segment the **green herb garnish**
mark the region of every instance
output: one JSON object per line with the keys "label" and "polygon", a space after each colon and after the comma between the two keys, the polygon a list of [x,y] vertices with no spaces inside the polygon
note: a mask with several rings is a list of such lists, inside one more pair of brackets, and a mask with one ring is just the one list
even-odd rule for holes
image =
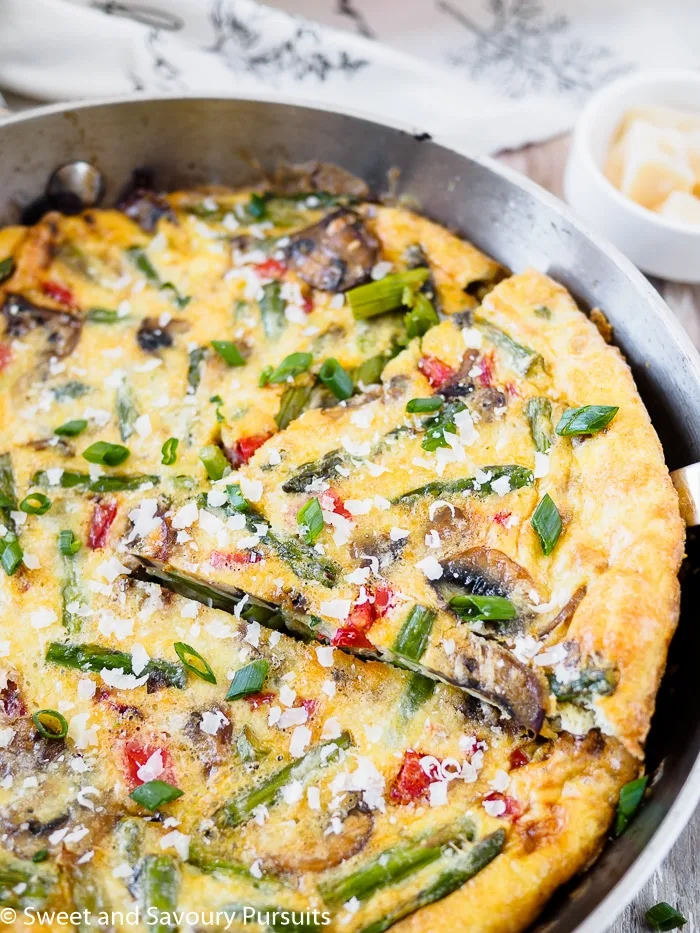
{"label": "green herb garnish", "polygon": [[534,512],[530,521],[540,540],[543,554],[547,556],[552,552],[558,540],[562,530],[562,523],[560,514],[549,494],[545,494]]}
{"label": "green herb garnish", "polygon": [[216,684],[216,678],[210,665],[195,649],[183,642],[176,642],[173,647],[176,653],[186,668],[201,679],[212,684]]}
{"label": "green herb garnish", "polygon": [[406,406],[407,413],[419,413],[434,412],[440,409],[444,403],[444,399],[440,396],[434,396],[426,398],[416,398],[409,400]]}
{"label": "green herb garnish", "polygon": [[354,390],[354,386],[353,381],[349,374],[335,358],[330,358],[325,360],[320,369],[318,375],[320,380],[333,394],[338,399],[342,401],[350,398]]}
{"label": "green herb garnish", "polygon": [[268,661],[264,659],[258,659],[253,661],[236,671],[232,679],[225,697],[228,700],[235,700],[259,692],[263,686],[269,667]]}
{"label": "green herb garnish", "polygon": [[129,456],[130,452],[128,448],[119,444],[114,444],[103,441],[97,441],[86,449],[82,454],[83,458],[92,463],[110,466],[117,466],[124,462]]}
{"label": "green herb garnish", "polygon": [[60,712],[49,709],[43,709],[32,714],[32,718],[38,730],[43,737],[47,739],[64,739],[68,733],[68,724],[65,718]]}
{"label": "green herb garnish", "polygon": [[619,411],[619,407],[613,406],[590,405],[581,407],[567,409],[561,417],[556,427],[556,434],[563,436],[585,435],[597,433],[604,429],[613,419]]}
{"label": "green herb garnish", "polygon": [[76,419],[66,422],[55,429],[54,430],[54,434],[61,436],[67,436],[72,437],[77,436],[85,430],[88,425],[88,421],[84,419]]}
{"label": "green herb garnish", "polygon": [[142,784],[135,788],[129,795],[133,800],[145,808],[152,811],[156,810],[164,804],[171,802],[183,796],[183,791],[164,781],[158,780],[153,780]]}
{"label": "green herb garnish", "polygon": [[306,502],[304,506],[297,511],[297,523],[305,529],[304,534],[304,539],[307,544],[313,545],[316,541],[323,530],[324,526],[324,521],[321,506],[317,498],[312,498]]}
{"label": "green herb garnish", "polygon": [[215,350],[230,367],[237,367],[245,365],[245,360],[242,355],[236,344],[230,341],[220,340],[214,340],[210,343]]}
{"label": "green herb garnish", "polygon": [[620,790],[614,829],[614,834],[617,838],[624,833],[639,807],[645,792],[649,780],[647,774],[626,784]]}
{"label": "green herb garnish", "polygon": [[60,530],[58,538],[58,545],[59,551],[63,556],[72,557],[80,550],[81,546],[80,540],[76,539],[72,530]]}
{"label": "green herb garnish", "polygon": [[27,514],[38,515],[44,515],[51,507],[51,501],[48,497],[40,493],[34,492],[28,494],[22,501],[19,506],[20,510]]}
{"label": "green herb garnish", "polygon": [[177,456],[177,450],[179,445],[179,441],[176,437],[171,437],[166,440],[162,446],[161,451],[162,457],[160,462],[164,465],[172,465],[176,462]]}
{"label": "green herb garnish", "polygon": [[662,933],[666,933],[671,930],[683,927],[688,921],[674,908],[666,902],[660,902],[645,912],[645,917],[651,928]]}
{"label": "green herb garnish", "polygon": [[296,352],[287,356],[273,371],[269,376],[268,382],[272,384],[277,384],[282,383],[306,371],[312,363],[312,355],[307,352]]}

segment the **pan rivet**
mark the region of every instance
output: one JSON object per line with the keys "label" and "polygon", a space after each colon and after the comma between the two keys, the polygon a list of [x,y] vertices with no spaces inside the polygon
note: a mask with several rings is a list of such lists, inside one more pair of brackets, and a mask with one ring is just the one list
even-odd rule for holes
{"label": "pan rivet", "polygon": [[105,192],[105,183],[103,174],[93,165],[85,161],[77,160],[63,165],[54,171],[49,180],[46,190],[46,196],[52,208],[66,214],[75,214],[86,208],[95,207],[102,199]]}

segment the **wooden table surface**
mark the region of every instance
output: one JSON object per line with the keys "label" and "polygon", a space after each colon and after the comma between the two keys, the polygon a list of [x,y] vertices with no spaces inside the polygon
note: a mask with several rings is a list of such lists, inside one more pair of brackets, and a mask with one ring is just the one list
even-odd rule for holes
{"label": "wooden table surface", "polygon": [[[609,933],[638,933],[649,930],[643,914],[649,907],[661,901],[666,901],[678,909],[689,922],[683,929],[683,933],[700,933],[700,807],[668,856],[630,905],[610,926]],[[546,143],[530,146],[500,156],[501,160],[525,174],[558,196],[562,197],[562,180],[568,145],[568,137],[561,137]],[[655,285],[688,332],[696,346],[700,349],[700,285],[690,286],[654,280]]]}
{"label": "wooden table surface", "polygon": [[[611,925],[608,933],[638,933],[649,930],[644,918],[644,911],[660,901],[667,901],[680,910],[689,921],[682,933],[700,933],[700,826],[700,808],[660,868],[647,883],[632,903]],[[500,158],[512,167],[522,172],[558,196],[562,198],[562,177],[568,149],[568,137],[562,137],[545,143],[526,147],[520,150],[503,154]],[[696,346],[700,347],[700,286],[688,286],[655,281],[656,286],[691,336]],[[14,111],[36,106],[36,102],[11,94],[6,94],[8,106]]]}

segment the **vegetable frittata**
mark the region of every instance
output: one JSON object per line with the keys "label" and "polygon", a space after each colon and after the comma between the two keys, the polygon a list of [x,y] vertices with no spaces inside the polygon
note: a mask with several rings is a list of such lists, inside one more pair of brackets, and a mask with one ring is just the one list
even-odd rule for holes
{"label": "vegetable frittata", "polygon": [[236,191],[215,187],[164,195],[134,187],[114,209],[45,215],[34,227],[0,230],[0,906],[17,910],[16,929],[43,912],[45,929],[62,928],[55,911],[79,911],[78,929],[345,931],[468,929],[472,933],[519,931],[531,922],[555,889],[594,859],[611,827],[622,833],[644,794],[642,750],[676,617],[684,529],[660,446],[626,364],[559,284],[533,269],[513,275],[473,246],[405,207],[372,202],[359,186],[334,188],[334,176],[319,170],[303,183]]}

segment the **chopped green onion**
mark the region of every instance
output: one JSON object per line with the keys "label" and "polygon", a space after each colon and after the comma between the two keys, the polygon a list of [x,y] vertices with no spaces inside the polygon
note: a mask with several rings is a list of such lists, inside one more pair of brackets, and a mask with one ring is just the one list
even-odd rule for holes
{"label": "chopped green onion", "polygon": [[44,861],[48,858],[49,854],[47,849],[43,849],[37,851],[32,857],[32,863],[40,863]]}
{"label": "chopped green onion", "polygon": [[319,371],[319,380],[341,401],[350,398],[353,393],[354,388],[353,381],[349,374],[335,358],[328,358],[322,365]]}
{"label": "chopped green onion", "polygon": [[110,466],[117,466],[124,462],[129,456],[130,452],[128,448],[119,444],[115,444],[103,441],[97,441],[86,449],[82,454],[83,458],[92,463]]}
{"label": "chopped green onion", "polygon": [[117,310],[98,307],[87,310],[86,320],[95,323],[101,323],[110,324],[118,322],[120,320],[126,319],[126,315],[120,318]]}
{"label": "chopped green onion", "polygon": [[162,457],[161,462],[164,465],[172,465],[176,462],[177,456],[177,451],[179,443],[178,439],[174,437],[170,437],[163,443],[161,450]]}
{"label": "chopped green onion", "polygon": [[61,436],[66,436],[73,437],[78,435],[88,427],[88,421],[84,419],[77,419],[66,422],[55,429],[54,430],[54,434]]}
{"label": "chopped green onion", "polygon": [[250,201],[246,207],[247,213],[256,220],[262,220],[266,215],[267,210],[266,205],[266,198],[263,196],[253,192],[250,197]]}
{"label": "chopped green onion", "polygon": [[217,406],[215,410],[216,418],[217,422],[220,423],[224,421],[224,416],[221,411],[221,407],[224,402],[220,395],[217,394],[210,397],[209,401]]}
{"label": "chopped green onion", "polygon": [[236,671],[224,699],[233,700],[259,692],[263,686],[269,665],[266,659],[257,659]]}
{"label": "chopped green onion", "polygon": [[258,383],[259,387],[263,387],[269,384],[270,377],[273,372],[273,368],[271,365],[267,365],[260,373]]}
{"label": "chopped green onion", "polygon": [[440,448],[446,448],[450,446],[445,433],[456,434],[457,430],[455,419],[456,415],[465,410],[464,404],[459,401],[449,401],[439,413],[430,418],[425,420],[424,424],[426,435],[420,446],[427,451],[432,452]]}
{"label": "chopped green onion", "polygon": [[473,621],[506,621],[515,618],[517,614],[515,606],[509,599],[499,596],[482,596],[470,594],[452,597],[449,601],[449,605],[460,617]]}
{"label": "chopped green onion", "polygon": [[48,497],[41,493],[34,492],[28,494],[22,501],[19,506],[20,510],[27,514],[42,515],[46,513],[51,507],[51,501]]}
{"label": "chopped green onion", "polygon": [[645,775],[639,778],[625,784],[620,790],[614,830],[614,835],[617,837],[624,833],[637,810],[641,802],[648,783],[648,776]]}
{"label": "chopped green onion", "polygon": [[674,908],[666,902],[660,902],[646,911],[645,916],[647,921],[652,928],[660,933],[666,933],[671,930],[683,927],[688,921]]}
{"label": "chopped green onion", "polygon": [[72,530],[62,530],[59,532],[58,543],[59,551],[63,556],[71,557],[75,555],[81,547],[81,543],[80,540],[76,539]]}
{"label": "chopped green onion", "polygon": [[417,292],[413,300],[413,306],[409,312],[404,316],[404,322],[407,336],[410,340],[416,337],[421,337],[431,328],[439,323],[439,317],[433,305],[426,296],[419,292]]}
{"label": "chopped green onion", "polygon": [[619,410],[617,406],[590,405],[567,409],[562,415],[556,428],[556,434],[563,436],[583,435],[597,433],[604,429],[613,419]]}
{"label": "chopped green onion", "polygon": [[558,540],[562,530],[561,516],[555,504],[549,494],[545,494],[532,516],[530,523],[540,539],[543,554],[547,556],[552,552]]}
{"label": "chopped green onion", "polygon": [[307,544],[313,545],[316,541],[323,530],[324,526],[324,521],[321,506],[317,498],[312,498],[307,501],[297,513],[297,523],[306,529],[304,534],[304,538]]}
{"label": "chopped green onion", "polygon": [[276,384],[284,382],[306,371],[312,363],[312,354],[305,352],[296,352],[287,356],[276,368],[269,376],[269,383]]}
{"label": "chopped green onion", "polygon": [[210,665],[194,648],[182,642],[175,642],[174,647],[175,651],[185,667],[200,678],[205,681],[212,684],[216,684],[216,678]]}
{"label": "chopped green onion", "polygon": [[393,649],[396,654],[409,660],[416,662],[420,660],[427,646],[436,616],[435,611],[419,605],[415,605],[404,622],[397,636]]}
{"label": "chopped green onion", "polygon": [[148,810],[154,811],[164,804],[171,802],[183,796],[183,791],[164,781],[156,779],[142,784],[135,788],[129,795],[133,800]]}
{"label": "chopped green onion", "polygon": [[544,319],[551,319],[552,315],[552,312],[550,308],[544,305],[540,305],[533,309],[535,315]]}
{"label": "chopped green onion", "polygon": [[346,291],[346,299],[351,309],[354,318],[358,320],[365,320],[400,308],[403,302],[405,287],[415,291],[429,278],[429,269],[422,267],[386,276],[382,279]]}
{"label": "chopped green onion", "polygon": [[244,512],[249,510],[249,503],[242,493],[239,484],[226,485],[226,491],[229,501],[229,507],[238,512]]}
{"label": "chopped green onion", "polygon": [[434,412],[440,409],[444,403],[444,399],[440,396],[435,396],[426,398],[416,398],[409,400],[406,406],[407,413],[417,413]]}
{"label": "chopped green onion", "polygon": [[12,576],[17,570],[22,562],[23,556],[23,550],[15,534],[10,531],[0,542],[0,562],[8,576]]}
{"label": "chopped green onion", "polygon": [[43,709],[32,714],[32,718],[38,730],[43,737],[49,739],[64,739],[68,733],[68,724],[65,718],[60,712],[49,709]]}
{"label": "chopped green onion", "polygon": [[221,479],[229,465],[227,460],[220,448],[215,445],[206,445],[200,450],[199,457],[206,470],[209,478],[215,481]]}
{"label": "chopped green onion", "polygon": [[14,273],[14,258],[11,256],[0,261],[0,283],[5,281]]}
{"label": "chopped green onion", "polygon": [[214,340],[210,343],[215,350],[229,366],[236,367],[245,365],[245,360],[242,355],[236,344],[230,341],[218,340]]}

